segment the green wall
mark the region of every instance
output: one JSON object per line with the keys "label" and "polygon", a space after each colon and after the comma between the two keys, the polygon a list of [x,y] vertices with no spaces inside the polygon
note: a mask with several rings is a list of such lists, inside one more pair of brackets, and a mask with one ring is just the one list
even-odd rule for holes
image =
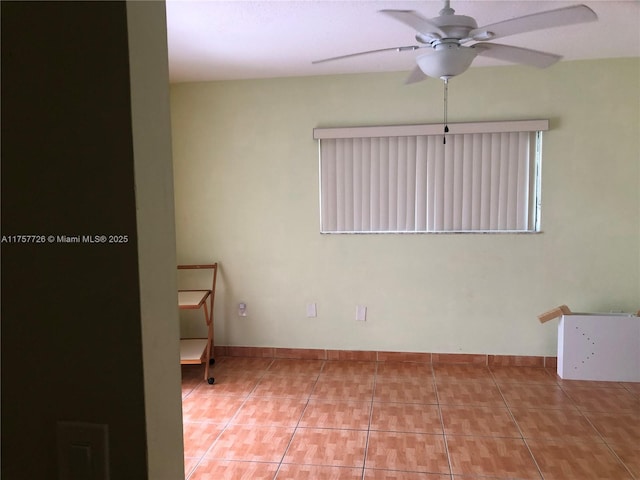
{"label": "green wall", "polygon": [[[564,62],[543,71],[517,66],[474,68],[449,83],[449,122],[549,118],[551,130],[544,135],[542,194],[542,234],[452,235],[323,235],[319,234],[318,191],[318,147],[311,134],[314,127],[418,123],[439,123],[442,119],[442,82],[433,80],[410,86],[403,85],[405,73],[373,74],[175,84],[171,93],[178,260],[183,263],[216,260],[221,263],[221,279],[216,303],[216,344],[222,345],[535,355],[555,355],[556,325],[538,323],[536,315],[565,302],[575,311],[636,311],[640,306],[640,142],[640,63],[638,59]],[[186,318],[182,335],[201,334],[200,319]],[[355,305],[367,305],[367,323],[355,322]],[[318,304],[318,318],[306,318],[306,303]],[[241,319],[237,314],[237,302],[247,302],[249,315]]]}

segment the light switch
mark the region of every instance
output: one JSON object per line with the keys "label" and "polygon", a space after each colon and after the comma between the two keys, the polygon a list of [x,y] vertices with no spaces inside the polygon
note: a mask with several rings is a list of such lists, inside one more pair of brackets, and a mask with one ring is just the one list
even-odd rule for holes
{"label": "light switch", "polygon": [[69,452],[69,462],[70,478],[74,480],[93,480],[92,474],[93,468],[92,462],[91,447],[90,445],[80,444],[71,444]]}
{"label": "light switch", "polygon": [[367,308],[366,306],[358,305],[356,308],[356,320],[359,321],[366,321],[366,312]]}
{"label": "light switch", "polygon": [[80,422],[58,421],[57,426],[57,443],[59,476],[60,480],[109,480],[108,436],[108,425]]}

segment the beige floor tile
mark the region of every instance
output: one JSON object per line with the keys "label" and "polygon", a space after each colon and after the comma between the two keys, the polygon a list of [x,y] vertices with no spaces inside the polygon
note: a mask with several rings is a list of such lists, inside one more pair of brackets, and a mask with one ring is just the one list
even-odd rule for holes
{"label": "beige floor tile", "polygon": [[371,430],[385,431],[442,434],[443,430],[438,406],[434,404],[415,404],[393,403],[385,403],[375,402],[373,405],[373,412],[370,426]]}
{"label": "beige floor tile", "polygon": [[365,469],[365,473],[364,480],[450,480],[450,475],[440,474],[434,474],[413,472],[401,471],[385,470]]}
{"label": "beige floor tile", "polygon": [[277,475],[276,480],[362,480],[362,468],[339,467],[331,466],[303,465],[283,464],[280,468]]}
{"label": "beige floor tile", "polygon": [[636,395],[640,395],[640,382],[623,382],[619,384],[628,391]]}
{"label": "beige floor tile", "polygon": [[577,410],[569,409],[562,409],[556,410],[521,408],[512,408],[512,413],[525,438],[570,439],[586,439],[596,441],[602,441],[601,437],[584,415]]}
{"label": "beige floor tile", "polygon": [[285,359],[275,359],[268,368],[267,372],[274,374],[319,374],[323,368],[324,360]]}
{"label": "beige floor tile", "polygon": [[316,384],[311,396],[314,399],[330,399],[356,401],[368,401],[372,400],[374,384],[373,377],[347,377],[327,376],[321,375]]}
{"label": "beige floor tile", "polygon": [[640,443],[636,442],[637,443],[619,444],[609,444],[609,446],[636,479],[640,478]]}
{"label": "beige floor tile", "polygon": [[366,377],[375,375],[377,363],[373,362],[345,361],[326,361],[322,371],[322,375],[339,376],[364,376]]}
{"label": "beige floor tile", "polygon": [[556,409],[561,408],[575,409],[576,407],[573,401],[559,386],[551,384],[546,385],[530,384],[501,384],[499,388],[506,402],[509,407],[540,408]]}
{"label": "beige floor tile", "polygon": [[202,381],[204,381],[203,372],[203,366],[187,365],[181,365],[181,379],[184,388],[185,383],[197,385]]}
{"label": "beige floor tile", "polygon": [[307,405],[299,425],[300,427],[311,428],[315,427],[320,428],[354,429],[365,430],[369,429],[369,425],[371,410],[371,401],[348,401],[324,399],[310,399]]}
{"label": "beige floor tile", "polygon": [[184,379],[183,378],[181,387],[182,391],[182,398],[183,400],[193,392],[198,386],[200,382],[199,380],[189,379]]}
{"label": "beige floor tile", "polygon": [[214,459],[260,462],[280,462],[293,435],[294,428],[253,426],[245,425],[230,425],[218,438],[214,445],[207,453],[205,458]]}
{"label": "beige floor tile", "polygon": [[183,431],[184,453],[185,457],[200,457],[204,455],[223,430],[225,425],[202,422],[193,423],[183,422]]}
{"label": "beige floor tile", "polygon": [[182,401],[183,417],[183,422],[206,422],[222,424],[228,422],[234,416],[245,401],[245,397],[241,396],[228,396],[196,395],[195,392]]}
{"label": "beige floor tile", "polygon": [[306,405],[306,400],[296,398],[256,397],[249,397],[238,411],[231,423],[235,424],[269,426],[296,427],[301,417]]}
{"label": "beige floor tile", "polygon": [[196,468],[189,480],[273,480],[278,468],[278,463],[270,463],[216,460],[212,459],[204,459]]}
{"label": "beige floor tile", "polygon": [[200,395],[210,395],[214,396],[229,395],[248,395],[256,386],[262,374],[242,372],[243,373],[227,372],[214,375],[216,381],[212,386],[203,381],[199,383],[193,393]]}
{"label": "beige floor tile", "polygon": [[635,444],[640,445],[640,412],[635,413],[631,412],[615,413],[591,412],[585,412],[585,416],[602,436],[606,442],[616,444]]}
{"label": "beige floor tile", "polygon": [[452,475],[451,478],[453,480],[505,480],[505,477],[501,476],[485,475],[478,476],[474,475]]}
{"label": "beige floor tile", "polygon": [[469,435],[482,436],[511,437],[520,438],[520,433],[508,409],[504,408],[490,407],[466,406],[441,406],[442,415],[445,433],[448,435]]}
{"label": "beige floor tile", "polygon": [[317,380],[317,375],[313,374],[291,375],[281,375],[267,374],[262,377],[251,394],[251,396],[285,397],[307,399],[312,393]]}
{"label": "beige floor tile", "polygon": [[376,378],[374,397],[374,401],[379,402],[408,403],[412,403],[433,404],[437,403],[435,388],[431,380],[425,381],[412,377],[398,377],[394,378],[387,378],[382,381],[378,378]]}
{"label": "beige floor tile", "polygon": [[380,469],[449,474],[450,472],[443,435],[370,431],[365,467],[369,469]]}
{"label": "beige floor tile", "polygon": [[498,366],[492,366],[494,367],[489,367],[497,383],[501,384],[506,383],[542,384],[557,384],[555,377],[550,374],[547,369],[536,367]]}
{"label": "beige floor tile", "polygon": [[484,382],[448,382],[437,384],[437,390],[438,402],[442,405],[458,405],[496,407],[505,407],[506,405],[502,395],[498,387],[494,384]]}
{"label": "beige floor tile", "polygon": [[567,387],[562,388],[575,403],[580,410],[587,412],[606,412],[611,413],[616,412],[620,413],[627,412],[640,412],[640,398],[623,388]]}
{"label": "beige floor tile", "polygon": [[364,460],[364,455],[367,435],[367,431],[353,430],[298,428],[284,458],[283,463],[357,467],[362,468]]}
{"label": "beige floor tile", "polygon": [[447,364],[437,364],[433,366],[436,383],[443,382],[464,382],[468,381],[479,382],[485,382],[494,383],[493,377],[489,369],[485,366],[469,365]]}
{"label": "beige floor tile", "polygon": [[377,368],[377,379],[383,378],[386,380],[394,379],[398,377],[411,377],[417,380],[430,383],[433,381],[433,372],[431,364],[414,362],[379,362]]}
{"label": "beige floor tile", "polygon": [[201,460],[202,456],[196,457],[191,457],[185,456],[184,460],[185,472],[185,478],[189,478],[189,476]]}
{"label": "beige floor tile", "polygon": [[503,478],[532,479],[540,479],[541,477],[533,459],[523,440],[512,438],[471,437],[447,435],[447,443],[452,467],[452,471],[455,475],[480,476],[490,476],[494,475]]}
{"label": "beige floor tile", "polygon": [[623,384],[619,382],[609,381],[595,381],[579,380],[563,379],[553,372],[553,374],[558,384],[563,387],[578,387],[601,388],[624,388]]}
{"label": "beige floor tile", "polygon": [[252,373],[265,373],[273,361],[273,359],[269,358],[241,357],[225,357],[217,362],[216,361],[215,370],[221,373],[233,372]]}
{"label": "beige floor tile", "polygon": [[632,479],[631,476],[605,443],[582,441],[541,440],[532,439],[527,441],[532,453],[544,476],[544,480],[564,480],[568,479],[593,480],[609,479],[616,480]]}

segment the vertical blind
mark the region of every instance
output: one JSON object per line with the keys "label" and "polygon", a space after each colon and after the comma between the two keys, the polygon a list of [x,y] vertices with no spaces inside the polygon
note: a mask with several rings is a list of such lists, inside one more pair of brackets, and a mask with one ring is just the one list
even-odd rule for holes
{"label": "vertical blind", "polygon": [[535,130],[510,132],[464,133],[448,134],[444,144],[442,135],[423,135],[327,138],[320,138],[321,228],[323,232],[459,232],[486,231],[531,231],[535,228],[536,194],[536,149],[538,134]]}

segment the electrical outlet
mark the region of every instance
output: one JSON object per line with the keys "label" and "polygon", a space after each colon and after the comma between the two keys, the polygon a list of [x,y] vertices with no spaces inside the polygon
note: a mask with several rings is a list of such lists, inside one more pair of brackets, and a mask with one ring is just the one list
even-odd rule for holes
{"label": "electrical outlet", "polygon": [[357,305],[356,310],[356,320],[359,321],[366,321],[366,314],[367,306]]}
{"label": "electrical outlet", "polygon": [[317,308],[315,303],[310,303],[312,304],[307,304],[306,309],[306,314],[308,318],[313,318],[317,317]]}
{"label": "electrical outlet", "polygon": [[242,317],[246,317],[247,315],[247,307],[246,303],[239,303],[238,308],[238,316]]}

